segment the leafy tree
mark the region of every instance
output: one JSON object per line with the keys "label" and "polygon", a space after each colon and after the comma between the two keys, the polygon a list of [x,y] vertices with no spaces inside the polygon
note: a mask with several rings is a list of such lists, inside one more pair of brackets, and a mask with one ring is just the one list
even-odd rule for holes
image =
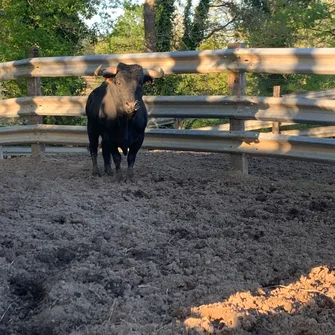
{"label": "leafy tree", "polygon": [[[333,0],[222,0],[199,0],[195,6],[192,0],[147,0],[146,2],[154,12],[155,24],[149,26],[155,37],[155,45],[151,45],[152,50],[163,51],[225,48],[228,40],[245,41],[248,47],[333,47],[335,43],[335,4]],[[25,57],[26,48],[35,44],[39,46],[41,56],[52,56],[75,55],[86,53],[125,53],[142,52],[145,48],[145,22],[144,7],[134,0],[123,1],[109,0],[0,0],[0,24],[3,28],[0,32],[0,61],[16,60]],[[212,75],[191,75],[165,76],[145,88],[145,94],[164,95],[192,95],[227,94],[227,75],[223,73]],[[305,90],[311,90],[334,87],[335,79],[329,76],[252,74],[247,74],[247,94],[272,95],[272,85],[282,85],[282,93]],[[82,91],[83,83],[80,78],[42,78],[43,95],[78,95]],[[26,95],[26,80],[3,82],[0,87],[0,97],[9,97]],[[113,22],[107,9],[122,4],[125,13]],[[100,14],[101,22],[92,28],[87,27],[84,18],[89,19],[96,13]]]}
{"label": "leafy tree", "polygon": [[188,50],[195,50],[200,45],[203,40],[205,36],[205,31],[207,27],[207,22],[210,3],[210,0],[200,0],[194,11],[193,20],[192,20],[191,16],[192,0],[187,0],[187,3],[185,7],[184,18],[184,33],[182,39],[183,49]]}
{"label": "leafy tree", "polygon": [[[334,13],[334,4],[332,7],[326,2],[322,0],[244,0],[243,4],[241,8],[240,24],[238,28],[241,29],[242,34],[253,47],[300,47],[305,46],[318,47],[318,41],[314,36],[313,30],[326,32],[325,29],[320,29],[320,26],[324,20],[329,21]],[[335,30],[335,22],[331,29]]]}
{"label": "leafy tree", "polygon": [[[333,46],[335,30],[334,10],[335,4],[331,5],[331,1],[319,0],[244,0],[240,9],[239,21],[236,26],[237,30],[250,47],[264,47],[268,48],[281,47],[316,47]],[[257,74],[248,74],[248,80],[256,79],[257,85],[254,86],[253,94],[264,95],[272,95],[272,87],[275,85],[281,85],[283,94],[299,90],[305,90],[316,89],[327,86],[331,87],[334,83],[334,79],[328,76],[304,75]]]}
{"label": "leafy tree", "polygon": [[99,54],[110,53],[130,53],[143,52],[144,44],[144,29],[143,10],[142,6],[134,4],[130,2],[124,2],[124,14],[118,18],[114,24],[113,32],[99,39],[94,51]]}
{"label": "leafy tree", "polygon": [[155,26],[157,39],[156,44],[156,51],[171,51],[171,41],[173,33],[173,25],[175,14],[175,0],[156,0],[156,4],[155,9],[156,15]]}
{"label": "leafy tree", "polygon": [[[96,12],[95,7],[99,0],[3,0],[0,3],[0,26],[5,28],[0,30],[0,61],[3,62],[25,58],[27,49],[35,45],[39,46],[40,52],[40,56],[53,56],[76,55],[81,53],[81,40],[84,38],[94,38],[94,31],[88,29],[84,21],[84,17],[89,18]],[[80,78],[57,78],[52,80],[46,79],[42,80],[43,93],[51,92],[55,95],[65,91],[69,93],[76,93],[82,84]],[[26,83],[24,79],[17,82],[6,82],[3,84],[5,91],[5,96],[9,97],[26,95]]]}
{"label": "leafy tree", "polygon": [[1,62],[25,57],[26,49],[35,44],[39,45],[42,56],[63,56],[67,54],[78,54],[80,51],[80,40],[85,37],[89,36],[94,37],[94,32],[89,30],[85,24],[83,18],[90,18],[95,12],[96,0],[22,0],[2,0],[0,7],[1,12],[0,19],[1,26],[5,28],[0,31],[1,40],[0,51]]}

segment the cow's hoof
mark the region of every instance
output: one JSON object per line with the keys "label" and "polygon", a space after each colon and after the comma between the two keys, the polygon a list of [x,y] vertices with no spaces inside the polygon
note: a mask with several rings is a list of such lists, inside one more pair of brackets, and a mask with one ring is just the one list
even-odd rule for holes
{"label": "cow's hoof", "polygon": [[101,177],[101,174],[99,170],[97,169],[93,169],[92,175],[94,176],[98,176]]}
{"label": "cow's hoof", "polygon": [[105,173],[110,176],[114,175],[113,174],[112,170],[109,166],[109,168],[105,168]]}
{"label": "cow's hoof", "polygon": [[126,177],[125,181],[128,182],[129,182],[133,183],[134,181],[134,175],[131,171],[130,173],[128,172],[126,176]]}
{"label": "cow's hoof", "polygon": [[116,174],[114,176],[113,180],[114,182],[118,182],[118,183],[122,181],[122,173],[120,172],[116,172]]}

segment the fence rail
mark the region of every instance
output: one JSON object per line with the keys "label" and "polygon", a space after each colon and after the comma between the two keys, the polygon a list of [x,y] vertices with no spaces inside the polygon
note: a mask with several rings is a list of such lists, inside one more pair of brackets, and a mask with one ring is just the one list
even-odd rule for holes
{"label": "fence rail", "polygon": [[[24,156],[31,155],[32,153],[32,148],[27,146],[23,147],[13,146],[6,146],[4,147],[0,146],[0,159],[3,159],[4,157],[19,156]],[[88,148],[80,147],[56,147],[52,146],[50,147],[45,147],[45,153],[48,154],[69,153],[88,153]]]}
{"label": "fence rail", "polygon": [[335,127],[333,126],[329,126],[327,127],[313,127],[313,128],[298,130],[300,129],[288,130],[283,131],[280,133],[287,135],[309,136],[314,137],[320,137],[324,138],[331,137],[335,137]]}
{"label": "fence rail", "polygon": [[[335,163],[335,151],[334,140],[321,138],[312,138],[299,136],[276,135],[263,133],[234,131],[230,132],[194,130],[151,129],[147,129],[143,148],[152,149],[228,153],[241,153],[254,155],[293,158]],[[8,145],[30,143],[62,145],[88,146],[88,141],[87,136],[86,127],[74,126],[35,125],[33,126],[28,126],[6,127],[0,128],[0,145]]]}
{"label": "fence rail", "polygon": [[[308,136],[325,138],[330,137],[335,137],[335,126],[328,126],[324,127],[314,127],[306,129],[301,129],[283,130],[279,133],[286,135]],[[273,126],[272,122],[262,121],[245,121],[245,131],[258,130],[270,128]],[[228,123],[226,124],[222,124],[218,126],[209,126],[205,127],[197,128],[197,130],[205,130],[226,131],[230,131],[230,124]],[[297,125],[296,123],[281,123],[281,126],[286,126]]]}
{"label": "fence rail", "polygon": [[[243,97],[244,79],[243,72],[254,72],[288,74],[293,73],[320,74],[335,75],[335,48],[308,49],[249,49],[231,45],[228,49],[203,51],[169,52],[163,53],[69,57],[32,58],[0,64],[0,80],[10,80],[25,77],[53,77],[93,75],[98,65],[109,66],[120,62],[139,64],[147,68],[162,68],[165,74],[210,73],[229,71],[228,82],[232,96],[192,96],[154,97],[148,96],[144,98],[151,119],[162,120],[162,118],[229,118],[231,131],[209,130],[173,130],[147,129],[144,147],[154,149],[188,150],[232,153],[232,162],[240,162],[241,171],[248,171],[244,162],[244,154],[306,159],[335,163],[335,139],[318,138],[325,129],[303,130],[299,132],[289,131],[285,134],[266,134],[242,131],[246,128],[243,120],[251,120],[259,122],[304,123],[335,126],[335,110],[334,89],[320,94],[316,92],[275,97]],[[34,144],[35,148],[43,144],[54,144],[87,146],[86,128],[76,126],[35,125],[31,126],[5,127],[0,128],[0,145]],[[87,97],[50,97],[34,96],[12,99],[0,100],[0,117],[37,116],[83,116]],[[334,135],[334,127],[327,127],[328,136]]]}
{"label": "fence rail", "polygon": [[[219,96],[147,96],[143,98],[149,112],[149,116],[155,118],[230,118],[266,121],[298,122],[331,125],[335,124],[335,100],[321,99],[294,98],[252,97]],[[0,116],[5,117],[11,117],[37,115],[80,116],[84,116],[87,97],[83,96],[75,97],[60,97],[45,96],[41,97],[28,97],[4,100],[0,100]]]}
{"label": "fence rail", "polygon": [[[263,129],[272,128],[273,122],[269,121],[248,120],[244,122],[245,130],[246,131],[259,130]],[[226,131],[230,131],[230,123],[219,124],[221,125],[211,126],[206,126],[198,128],[196,129],[199,130],[211,130]],[[295,123],[289,122],[280,124],[283,126],[294,125],[295,125]]]}
{"label": "fence rail", "polygon": [[328,90],[316,91],[312,91],[296,93],[292,93],[283,95],[283,97],[296,98],[300,98],[302,97],[312,99],[324,98],[331,99],[335,99],[335,89],[326,89]]}
{"label": "fence rail", "polygon": [[296,73],[335,74],[335,48],[322,48],[318,49],[306,48],[270,48],[239,48],[233,49],[197,51],[169,52],[143,54],[99,55],[68,57],[31,58],[0,64],[0,80],[10,80],[22,77],[51,77],[74,76],[91,76],[100,64],[106,66],[115,65],[120,62],[131,64],[136,63],[148,68],[162,68],[165,74],[200,73],[222,72],[228,70],[236,72],[244,71],[249,72],[278,73],[285,74]]}

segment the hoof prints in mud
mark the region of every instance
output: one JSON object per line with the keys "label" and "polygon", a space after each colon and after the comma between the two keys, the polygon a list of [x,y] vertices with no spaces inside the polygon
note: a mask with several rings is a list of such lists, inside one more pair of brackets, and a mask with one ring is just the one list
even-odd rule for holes
{"label": "hoof prints in mud", "polygon": [[75,258],[76,254],[75,252],[67,248],[60,248],[56,250],[42,249],[36,257],[36,259],[40,261],[49,265],[58,266],[60,266],[65,265],[69,263]]}
{"label": "hoof prints in mud", "polygon": [[29,301],[36,303],[40,302],[46,295],[46,286],[43,280],[39,279],[29,278],[23,275],[17,275],[9,279],[9,286],[12,293],[17,296],[21,299]]}
{"label": "hoof prints in mud", "polygon": [[[53,329],[52,325],[48,325],[45,329],[41,323],[35,324],[34,316],[39,314],[47,295],[47,287],[45,279],[36,277],[32,277],[28,274],[20,274],[17,274],[10,278],[8,284],[9,292],[12,296],[12,301],[1,318],[0,328],[1,334],[48,334],[46,333],[53,334]],[[23,321],[13,327],[10,326],[12,320],[18,318]]]}

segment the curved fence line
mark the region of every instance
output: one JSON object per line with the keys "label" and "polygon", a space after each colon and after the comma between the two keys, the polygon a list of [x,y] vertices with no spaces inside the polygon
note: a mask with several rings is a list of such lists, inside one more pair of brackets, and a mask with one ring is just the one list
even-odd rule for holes
{"label": "curved fence line", "polygon": [[[305,49],[280,48],[274,49],[257,49],[237,48],[235,44],[227,49],[216,50],[114,55],[104,55],[69,57],[33,58],[0,64],[0,80],[10,80],[20,78],[78,76],[93,75],[99,65],[108,66],[121,62],[139,64],[146,68],[162,68],[165,74],[206,73],[229,71],[228,85],[231,96],[176,96],[144,97],[151,119],[174,118],[180,120],[186,118],[229,118],[229,131],[215,130],[177,130],[147,129],[144,147],[152,149],[201,151],[231,153],[232,168],[247,172],[245,154],[304,159],[335,163],[335,139],[317,138],[326,133],[329,137],[334,134],[334,127],[317,128],[313,130],[287,131],[287,134],[268,134],[246,131],[244,120],[254,120],[273,123],[273,132],[280,132],[279,123],[308,123],[316,125],[335,125],[335,103],[333,89],[323,93],[315,92],[277,97],[244,97],[245,77],[243,72],[328,74],[335,75],[335,48]],[[42,122],[41,116],[83,116],[87,97],[43,97],[28,84],[32,97],[0,100],[0,117],[11,117],[26,116],[34,123]],[[43,150],[43,144],[54,144],[87,146],[86,127],[72,126],[36,125],[35,126],[0,127],[0,145],[16,144],[32,144],[32,154],[38,156]]]}
{"label": "curved fence line", "polygon": [[[226,132],[218,131],[147,129],[143,148],[152,149],[209,152],[249,154],[254,155],[303,159],[333,163],[335,163],[335,151],[334,140],[319,138],[313,138],[298,136],[277,135],[252,132],[242,132],[236,131]],[[34,126],[26,126],[6,127],[0,128],[0,145],[23,144],[29,143],[88,146],[88,141],[86,127],[75,126],[36,125]]]}
{"label": "curved fence line", "polygon": [[[151,118],[230,118],[268,121],[293,122],[299,122],[330,125],[335,125],[335,100],[319,99],[258,97],[208,96],[145,96],[144,100]],[[59,97],[45,96],[43,97],[29,97],[0,100],[0,117],[10,117],[40,115],[47,116],[85,116],[85,107],[87,96]]]}
{"label": "curved fence line", "polygon": [[228,70],[236,72],[278,73],[285,74],[300,73],[335,74],[335,48],[321,48],[317,49],[309,48],[241,48],[231,49],[197,51],[186,51],[136,54],[75,56],[67,57],[47,57],[31,58],[0,64],[0,80],[10,80],[22,77],[51,77],[74,76],[84,76],[93,75],[99,65],[108,66],[115,65],[120,62],[131,64],[135,63],[147,68],[162,68],[165,74],[206,73],[221,72]]}

